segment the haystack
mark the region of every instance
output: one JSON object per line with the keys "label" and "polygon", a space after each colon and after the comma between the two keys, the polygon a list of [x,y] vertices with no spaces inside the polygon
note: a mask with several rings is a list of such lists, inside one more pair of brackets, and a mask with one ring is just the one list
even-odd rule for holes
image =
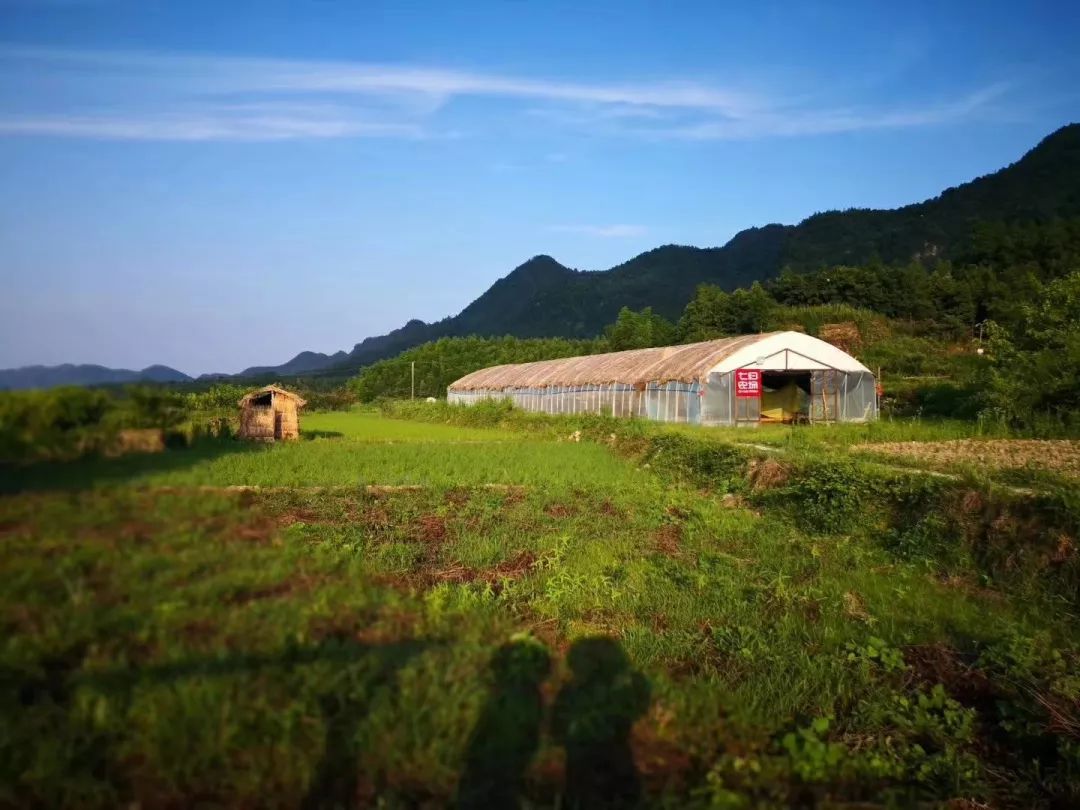
{"label": "haystack", "polygon": [[850,354],[858,352],[863,347],[863,339],[858,325],[853,322],[826,323],[819,328],[818,337],[841,350]]}
{"label": "haystack", "polygon": [[294,393],[275,385],[269,385],[261,389],[248,393],[239,402],[241,410],[239,437],[259,441],[294,440],[299,439],[299,411],[307,402]]}

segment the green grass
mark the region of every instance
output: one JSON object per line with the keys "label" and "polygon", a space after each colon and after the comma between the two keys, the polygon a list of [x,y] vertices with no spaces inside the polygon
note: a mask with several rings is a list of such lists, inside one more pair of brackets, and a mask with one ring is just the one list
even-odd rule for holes
{"label": "green grass", "polygon": [[488,428],[475,428],[384,419],[376,411],[359,409],[346,412],[329,412],[306,414],[302,417],[302,428],[305,435],[341,436],[349,439],[370,442],[440,442],[444,443],[477,441],[484,442],[517,440],[521,436],[510,431]]}
{"label": "green grass", "polygon": [[[944,579],[920,560],[897,557],[871,533],[816,535],[778,509],[761,511],[659,478],[597,445],[516,436],[474,444],[449,426],[401,423],[359,413],[327,416],[318,429],[345,435],[266,449],[222,444],[146,457],[22,468],[23,493],[0,498],[0,700],[0,806],[307,806],[381,802],[386,806],[443,805],[492,781],[525,794],[534,806],[568,806],[576,793],[568,769],[629,757],[647,803],[674,806],[786,805],[825,794],[838,801],[971,798],[1000,804],[1068,806],[1077,795],[1075,756],[1077,633],[1074,618],[1058,600],[988,588],[975,574]],[[285,491],[231,492],[144,489],[142,484],[247,484],[297,487]],[[313,492],[303,486],[424,483],[422,490],[374,492],[358,487]],[[485,489],[484,483],[523,483],[525,488]]]}
{"label": "green grass", "polygon": [[90,458],[65,464],[45,463],[0,472],[0,491],[24,491],[57,488],[77,489],[124,484],[139,486],[393,486],[412,485],[442,487],[494,484],[565,487],[594,485],[626,486],[642,475],[614,457],[602,447],[585,443],[553,444],[536,440],[456,443],[409,441],[398,443],[372,443],[338,439],[318,439],[299,443],[248,446],[232,441],[210,443],[157,456],[128,457],[117,459]]}

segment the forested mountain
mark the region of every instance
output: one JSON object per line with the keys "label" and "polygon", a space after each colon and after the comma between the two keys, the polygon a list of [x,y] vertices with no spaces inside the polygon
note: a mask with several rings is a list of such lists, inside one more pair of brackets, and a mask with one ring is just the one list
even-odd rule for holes
{"label": "forested mountain", "polygon": [[80,365],[65,364],[57,366],[30,366],[13,369],[0,370],[0,390],[10,390],[40,388],[50,388],[65,385],[98,385],[143,382],[188,382],[193,378],[175,369],[160,365],[153,365],[139,371],[106,368],[98,365]]}
{"label": "forested mountain", "polygon": [[1057,218],[1080,216],[1080,124],[1071,124],[1051,134],[1019,161],[995,173],[947,190],[933,199],[894,210],[855,209],[815,214],[796,226],[772,225],[742,231],[721,248],[709,248],[669,245],[653,249],[607,271],[582,272],[566,267],[547,255],[534,257],[497,282],[456,316],[432,323],[413,320],[396,331],[359,342],[339,366],[342,370],[355,369],[439,337],[471,335],[512,335],[520,337],[593,337],[616,318],[621,308],[641,309],[647,306],[666,318],[677,319],[699,284],[708,283],[729,290],[778,275],[783,268],[805,271],[833,265],[880,262],[932,261],[977,253],[976,223],[1043,222]]}
{"label": "forested mountain", "polygon": [[1080,215],[1080,124],[1072,124],[1054,132],[1017,162],[997,172],[948,190],[930,200],[893,210],[854,209],[813,215],[789,232],[782,253],[782,265],[801,270],[836,264],[858,264],[878,259],[884,262],[904,262],[912,259],[953,258],[971,251],[973,227],[978,222],[1026,223]]}

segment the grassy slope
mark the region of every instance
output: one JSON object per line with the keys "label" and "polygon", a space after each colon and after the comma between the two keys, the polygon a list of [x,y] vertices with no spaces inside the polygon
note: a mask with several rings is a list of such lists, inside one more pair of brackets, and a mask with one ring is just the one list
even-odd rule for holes
{"label": "grassy slope", "polygon": [[[337,414],[310,418],[306,427],[345,435],[286,447],[212,453],[163,471],[152,468],[181,453],[143,459],[141,472],[118,483],[294,484],[429,483],[421,492],[162,492],[122,485],[67,494],[41,492],[0,499],[0,569],[4,734],[0,736],[0,803],[109,807],[135,798],[145,806],[182,805],[197,797],[212,804],[278,806],[382,796],[393,804],[443,803],[463,785],[505,780],[524,767],[523,790],[542,805],[556,802],[583,746],[562,747],[575,728],[611,728],[591,741],[611,759],[630,749],[644,790],[651,799],[736,805],[748,798],[784,803],[816,797],[877,798],[885,787],[899,797],[980,797],[1026,804],[1076,798],[1069,779],[1070,730],[1054,730],[1037,701],[1016,686],[1054,682],[1053,701],[1072,693],[1067,669],[1077,645],[1075,625],[1060,602],[1012,597],[969,578],[943,579],[859,535],[809,534],[778,511],[756,512],[643,472],[597,445],[528,439],[510,433]],[[23,470],[20,484],[85,486],[118,460]],[[578,664],[595,636],[614,638],[621,649],[590,682]],[[551,664],[514,674],[491,664],[505,649]],[[522,491],[470,487],[494,481],[530,485]],[[957,702],[932,688],[942,681]]]}

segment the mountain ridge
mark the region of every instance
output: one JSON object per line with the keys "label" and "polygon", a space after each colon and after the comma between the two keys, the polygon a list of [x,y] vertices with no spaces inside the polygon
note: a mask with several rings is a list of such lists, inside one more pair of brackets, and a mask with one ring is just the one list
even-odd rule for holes
{"label": "mountain ridge", "polygon": [[891,263],[959,257],[969,246],[977,222],[1045,221],[1059,217],[1080,216],[1080,123],[1060,127],[1007,167],[942,191],[937,196],[893,209],[849,209],[817,212],[795,225],[771,224],[744,229],[718,248],[663,244],[606,270],[584,271],[568,267],[546,254],[535,255],[498,280],[457,314],[429,323],[414,318],[386,334],[367,337],[349,350],[328,354],[304,350],[282,365],[252,366],[237,374],[202,374],[201,381],[307,374],[344,374],[432,339],[469,335],[578,338],[595,336],[626,306],[636,310],[648,306],[669,319],[677,318],[699,284],[710,283],[729,290],[775,276],[785,267],[800,271],[841,264]]}

